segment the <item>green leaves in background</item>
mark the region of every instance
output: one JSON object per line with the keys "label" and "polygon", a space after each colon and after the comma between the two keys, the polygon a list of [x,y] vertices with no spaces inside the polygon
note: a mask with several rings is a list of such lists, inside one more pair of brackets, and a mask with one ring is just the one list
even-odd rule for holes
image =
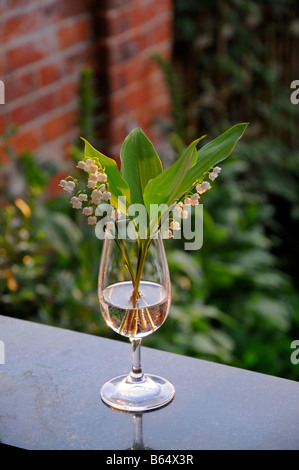
{"label": "green leaves in background", "polygon": [[121,158],[121,174],[128,184],[131,192],[131,204],[144,204],[143,196],[144,190],[149,180],[156,177],[163,171],[160,159],[153,145],[140,128],[136,128],[127,136],[122,145],[120,154]]}

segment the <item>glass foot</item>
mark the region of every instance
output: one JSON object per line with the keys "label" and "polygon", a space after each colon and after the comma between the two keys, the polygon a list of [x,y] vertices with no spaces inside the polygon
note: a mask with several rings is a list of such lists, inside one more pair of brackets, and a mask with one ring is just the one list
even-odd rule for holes
{"label": "glass foot", "polygon": [[170,402],[174,397],[175,393],[175,389],[172,383],[162,377],[148,374],[139,379],[132,379],[131,375],[123,375],[112,379],[105,383],[101,389],[101,398],[106,404],[113,408],[129,412],[143,412],[164,406]]}

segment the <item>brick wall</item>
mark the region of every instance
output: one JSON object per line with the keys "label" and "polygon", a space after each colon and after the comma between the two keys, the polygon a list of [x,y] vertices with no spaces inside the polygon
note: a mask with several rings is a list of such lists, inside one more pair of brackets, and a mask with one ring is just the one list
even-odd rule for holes
{"label": "brick wall", "polygon": [[169,118],[169,99],[162,74],[158,67],[152,59],[153,53],[158,53],[169,59],[171,58],[172,36],[172,0],[106,0],[104,8],[99,8],[97,12],[97,20],[99,34],[97,42],[99,54],[103,61],[103,67],[98,71],[104,85],[106,81],[106,106],[108,117],[107,133],[110,141],[112,154],[117,155],[122,141],[128,132],[136,126],[140,126],[158,146],[159,139],[159,130],[153,125],[153,121],[156,117]]}
{"label": "brick wall", "polygon": [[0,105],[0,132],[12,124],[19,124],[19,131],[11,141],[18,150],[27,149],[34,151],[38,150],[40,155],[61,157],[65,152],[65,147],[77,134],[77,89],[78,77],[81,66],[85,64],[93,65],[94,45],[91,34],[89,2],[85,0],[51,0],[0,0],[0,77],[5,85],[5,105]]}
{"label": "brick wall", "polygon": [[77,89],[79,73],[83,65],[92,65],[98,78],[98,94],[104,98],[105,126],[101,130],[108,139],[110,153],[116,156],[121,142],[129,130],[136,125],[140,126],[154,139],[159,137],[151,122],[155,116],[166,117],[169,111],[169,102],[162,75],[151,59],[151,54],[156,51],[170,58],[171,44],[171,0],[75,0],[0,0],[0,79],[5,83],[5,104],[0,106],[0,133],[12,124],[19,124],[19,130],[12,142],[18,150],[25,149],[36,151],[42,156],[59,158],[64,155],[67,146],[77,134]]}

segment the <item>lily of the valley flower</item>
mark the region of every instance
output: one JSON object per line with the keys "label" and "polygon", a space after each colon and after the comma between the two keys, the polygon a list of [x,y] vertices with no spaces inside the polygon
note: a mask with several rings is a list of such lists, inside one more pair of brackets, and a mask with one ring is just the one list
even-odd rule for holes
{"label": "lily of the valley flower", "polygon": [[61,180],[59,184],[64,190],[70,193],[74,190],[75,186],[75,183],[72,181]]}
{"label": "lily of the valley flower", "polygon": [[90,172],[90,166],[93,165],[94,162],[92,161],[94,160],[88,159],[85,162],[85,166],[84,170],[87,172]]}
{"label": "lily of the valley flower", "polygon": [[88,198],[87,194],[83,193],[80,193],[78,197],[81,202],[87,202]]}
{"label": "lily of the valley flower", "polygon": [[95,189],[97,184],[96,181],[94,181],[90,179],[88,181],[88,188],[93,189]]}
{"label": "lily of the valley flower", "polygon": [[77,168],[85,170],[86,164],[84,161],[79,161],[77,164],[76,168],[77,166]]}
{"label": "lily of the valley flower", "polygon": [[107,175],[104,173],[98,173],[97,178],[98,181],[101,182],[106,182],[107,180]]}
{"label": "lily of the valley flower", "polygon": [[96,173],[98,170],[98,166],[94,164],[91,164],[89,167],[89,171],[92,173]]}
{"label": "lily of the valley flower", "polygon": [[88,224],[91,225],[95,225],[97,222],[97,217],[93,216],[89,216],[91,217],[88,217]]}
{"label": "lily of the valley flower", "polygon": [[185,198],[184,200],[184,204],[187,205],[194,206],[199,204],[198,199],[199,201],[200,196],[196,193],[194,194],[188,198]]}
{"label": "lily of the valley flower", "polygon": [[164,239],[168,239],[173,238],[173,235],[171,230],[165,230],[162,234],[162,238]]}
{"label": "lily of the valley flower", "polygon": [[102,198],[102,192],[100,190],[96,189],[95,188],[91,195],[92,201],[92,203],[96,205],[99,204]]}
{"label": "lily of the valley flower", "polygon": [[96,182],[98,181],[97,176],[96,174],[91,173],[89,176],[89,180]]}
{"label": "lily of the valley flower", "polygon": [[180,230],[180,226],[179,222],[176,221],[172,221],[170,224],[170,229],[173,230]]}
{"label": "lily of the valley flower", "polygon": [[90,216],[91,216],[93,212],[93,208],[89,206],[90,207],[84,207],[82,211],[83,215]]}
{"label": "lily of the valley flower", "polygon": [[62,179],[59,184],[58,186],[62,187],[64,189],[66,186],[68,182],[66,180]]}
{"label": "lily of the valley flower", "polygon": [[79,198],[75,196],[71,198],[71,203],[74,209],[81,209],[82,207],[82,203],[79,199]]}
{"label": "lily of the valley flower", "polygon": [[217,166],[213,169],[212,173],[209,174],[209,179],[212,181],[214,181],[217,177],[221,170],[221,168]]}
{"label": "lily of the valley flower", "polygon": [[186,210],[182,210],[180,213],[180,218],[183,219],[187,219],[188,217],[188,211]]}
{"label": "lily of the valley flower", "polygon": [[198,202],[200,198],[199,194],[195,193],[196,194],[193,194],[190,198],[191,205],[194,206],[199,204],[199,202]]}
{"label": "lily of the valley flower", "polygon": [[111,193],[109,191],[107,192],[103,192],[102,195],[102,200],[109,201],[110,197],[111,197]]}
{"label": "lily of the valley flower", "polygon": [[202,194],[206,192],[207,190],[211,189],[211,186],[209,182],[208,182],[205,181],[200,184],[196,186],[196,190],[198,194]]}

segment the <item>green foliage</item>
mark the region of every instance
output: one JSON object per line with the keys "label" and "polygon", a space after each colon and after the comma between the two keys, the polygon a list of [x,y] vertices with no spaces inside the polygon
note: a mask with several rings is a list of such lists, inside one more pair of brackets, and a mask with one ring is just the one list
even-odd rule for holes
{"label": "green foliage", "polygon": [[119,202],[118,198],[126,197],[126,205],[130,204],[130,189],[128,184],[122,177],[119,172],[116,162],[112,159],[104,155],[93,147],[84,139],[85,143],[84,156],[90,158],[94,158],[98,159],[101,164],[105,169],[106,174],[109,179],[109,188],[111,192],[111,203],[121,210],[122,209],[126,214],[126,207],[125,209],[121,203],[120,207],[118,206]]}
{"label": "green foliage", "polygon": [[[100,251],[99,242],[87,232],[86,233],[82,221],[73,219],[67,198],[56,198],[50,199],[46,196],[48,180],[59,170],[52,165],[38,164],[33,156],[27,152],[16,155],[9,149],[12,159],[11,164],[1,167],[1,180],[7,179],[10,174],[14,178],[2,194],[2,200],[5,204],[0,213],[0,309],[2,314],[85,331],[101,332],[96,294],[94,286],[96,263],[92,263],[90,259],[95,260],[90,254]],[[19,183],[20,193],[17,198],[14,193],[16,184],[12,181]]]}
{"label": "green foliage", "polygon": [[[299,154],[297,146],[296,119],[298,123],[298,109],[290,103],[288,87],[293,77],[281,83],[282,71],[291,70],[285,66],[291,58],[275,56],[274,41],[281,41],[289,34],[287,28],[282,32],[279,26],[282,14],[286,24],[294,18],[293,2],[247,2],[242,0],[220,3],[211,0],[204,4],[188,0],[175,0],[175,41],[174,62],[185,75],[177,77],[176,83],[183,83],[178,95],[185,98],[182,117],[183,123],[177,140],[174,136],[175,128],[166,130],[171,142],[188,142],[191,123],[196,134],[202,129],[216,133],[230,122],[246,119],[250,122],[245,138],[226,162],[220,177],[206,199],[204,195],[200,201],[204,206],[203,228],[204,238],[202,248],[196,252],[183,252],[183,241],[167,241],[167,254],[172,275],[173,299],[171,314],[159,333],[148,338],[147,342],[156,347],[298,380],[299,368],[290,362],[290,343],[299,337],[299,308],[297,260]],[[165,78],[169,84],[169,68],[163,66],[162,70],[168,74]],[[288,36],[288,44],[295,40]]]}
{"label": "green foliage", "polygon": [[178,190],[183,180],[189,169],[195,165],[197,153],[196,150],[196,146],[200,139],[195,140],[197,141],[192,142],[179,159],[172,165],[162,173],[149,181],[144,192],[144,202],[147,209],[149,212],[151,203],[159,205],[165,204],[170,207],[175,201],[179,201],[184,193],[190,189],[197,178],[194,178],[184,190],[180,192]]}
{"label": "green foliage", "polygon": [[208,167],[214,166],[227,158],[231,153],[235,147],[238,141],[242,136],[248,124],[237,124],[207,144],[197,152],[197,161],[189,170],[184,177],[181,183],[180,183],[178,192],[184,192],[198,177],[198,175],[204,175]]}
{"label": "green foliage", "polygon": [[150,180],[158,175],[163,171],[161,161],[153,145],[141,129],[137,128],[130,133],[126,138],[123,143],[120,154],[121,160],[121,173],[123,177],[127,182],[129,184],[132,204],[144,204],[143,196],[145,187]]}
{"label": "green foliage", "polygon": [[255,194],[249,191],[248,173],[250,166],[244,155],[250,147],[243,143],[226,164],[226,168],[206,199],[202,198],[204,206],[204,240],[202,248],[195,252],[187,252],[183,250],[183,241],[175,241],[167,242],[167,252],[173,287],[173,300],[170,317],[158,333],[147,340],[148,344],[165,349],[276,375],[298,379],[298,370],[290,362],[290,341],[298,336],[299,314],[298,295],[292,284],[291,277],[282,271],[279,261],[273,252],[274,243],[268,235],[266,225],[273,222],[273,208],[265,193]]}
{"label": "green foliage", "polygon": [[[163,172],[161,161],[153,145],[140,128],[136,128],[126,137],[121,148],[121,171],[119,172],[116,162],[95,149],[84,138],[85,144],[84,158],[95,158],[105,170],[108,180],[111,204],[121,210],[124,214],[128,214],[128,205],[139,204],[145,206],[149,219],[141,224],[149,228],[151,233],[159,228],[155,226],[156,216],[152,209],[154,205],[165,205],[161,212],[161,218],[169,211],[171,206],[185,197],[206,177],[213,166],[225,159],[230,155],[238,141],[242,136],[248,124],[237,124],[207,144],[197,152],[196,147],[201,138],[191,143],[180,158],[170,167]],[[126,197],[126,207],[122,200],[117,199]]]}

